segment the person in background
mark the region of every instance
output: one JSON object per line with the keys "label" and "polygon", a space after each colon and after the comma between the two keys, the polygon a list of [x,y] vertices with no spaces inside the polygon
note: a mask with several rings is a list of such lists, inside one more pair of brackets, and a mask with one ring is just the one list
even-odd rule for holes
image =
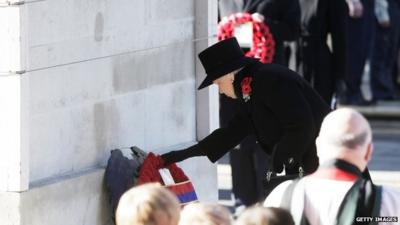
{"label": "person in background", "polygon": [[264,207],[257,205],[249,208],[244,211],[238,218],[235,223],[235,225],[294,225],[293,219],[289,211],[281,208],[269,207]]}
{"label": "person in background", "polygon": [[400,96],[400,61],[400,34],[399,36],[397,49],[397,53],[395,57],[396,58],[395,63],[393,66],[393,78],[395,85],[395,91],[397,92],[397,96]]}
{"label": "person in background", "polygon": [[[273,63],[287,65],[284,55],[283,41],[293,41],[298,38],[300,31],[300,9],[298,0],[219,0],[219,14],[221,18],[227,17],[235,13],[242,12],[246,12],[250,13],[259,20],[264,22],[268,25],[276,43],[275,55],[273,59]],[[262,181],[265,177],[265,172],[268,166],[268,156],[256,142],[256,138],[253,134],[243,140],[233,151],[230,151],[230,162],[232,170],[232,175],[233,191],[236,201],[237,206],[243,204],[247,206],[251,205],[265,198]],[[220,123],[221,127],[227,126],[240,107],[236,101],[222,94],[220,96]],[[245,51],[248,49],[241,47]]]}
{"label": "person in background", "polygon": [[[335,92],[337,97],[341,97],[344,91],[345,84],[344,82],[346,67],[346,60],[347,42],[346,38],[347,6],[345,0],[300,0],[301,13],[301,34],[297,44],[297,71],[307,80],[329,105],[332,105],[332,98]],[[330,37],[330,43],[328,43],[328,37]],[[331,48],[327,45],[331,44]]]}
{"label": "person in background", "polygon": [[234,222],[231,214],[226,207],[217,204],[205,203],[192,203],[185,206],[182,211],[180,220],[178,225],[230,225]]}
{"label": "person in background", "polygon": [[346,224],[357,224],[356,218],[365,216],[372,217],[377,216],[400,217],[400,192],[392,188],[373,185],[371,180],[362,178],[362,171],[365,171],[373,153],[372,134],[371,128],[367,120],[358,112],[349,108],[342,108],[329,113],[322,123],[319,135],[316,141],[320,165],[316,172],[296,181],[288,181],[281,184],[270,194],[264,202],[264,206],[283,207],[290,210],[296,224],[323,225]]}
{"label": "person in background", "polygon": [[373,45],[373,50],[371,59],[370,82],[373,100],[375,101],[384,100],[396,100],[396,81],[393,77],[393,70],[394,66],[397,62],[397,58],[400,33],[400,0],[375,0],[376,30],[375,39]]}
{"label": "person in background", "polygon": [[346,0],[349,9],[349,13],[347,21],[347,38],[348,42],[347,57],[347,67],[345,79],[347,88],[345,96],[340,103],[344,105],[371,105],[373,102],[366,100],[361,91],[361,84],[366,60],[370,58],[375,29],[374,20],[374,0]]}
{"label": "person in background", "polygon": [[273,61],[275,63],[286,65],[284,54],[283,41],[295,41],[299,37],[300,31],[300,9],[298,0],[219,0],[219,14],[220,18],[227,17],[235,13],[244,12],[250,13],[259,20],[262,21],[268,25],[276,43],[275,55]]}
{"label": "person in background", "polygon": [[119,202],[116,214],[116,225],[123,225],[177,225],[180,217],[180,211],[181,209],[178,200],[174,194],[159,184],[154,183],[137,186],[132,188],[123,194]]}

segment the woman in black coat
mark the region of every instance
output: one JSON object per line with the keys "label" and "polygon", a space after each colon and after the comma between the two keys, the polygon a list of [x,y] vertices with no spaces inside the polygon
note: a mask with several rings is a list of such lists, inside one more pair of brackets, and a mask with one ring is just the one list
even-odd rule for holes
{"label": "woman in black coat", "polygon": [[[306,80],[310,82],[314,88],[323,98],[329,104],[331,104],[332,97],[335,91],[344,87],[344,83],[346,63],[346,30],[347,8],[345,0],[300,0],[300,5],[302,13],[301,18],[301,34],[299,39],[297,52],[298,72],[304,76]],[[328,44],[328,33],[331,38],[331,50]]]}
{"label": "woman in black coat", "polygon": [[214,83],[218,85],[220,92],[234,99],[240,103],[240,109],[227,126],[219,128],[195,145],[183,150],[166,153],[162,157],[167,164],[183,160],[190,157],[204,155],[208,157],[211,162],[215,162],[227,152],[238,144],[248,135],[254,134],[265,152],[273,155],[273,168],[275,172],[281,172],[284,164],[288,174],[297,173],[301,164],[307,174],[315,171],[318,165],[318,160],[314,143],[324,116],[330,111],[329,107],[304,79],[294,72],[282,66],[274,64],[261,64],[257,60],[245,57],[234,37],[220,42],[208,48],[198,55],[208,75],[198,89],[202,89]]}
{"label": "woman in black coat", "polygon": [[[300,9],[298,0],[219,0],[219,13],[220,17],[227,17],[235,13],[242,12],[246,12],[254,15],[258,14],[258,18],[268,25],[276,43],[273,62],[283,65],[287,65],[284,55],[283,41],[296,41],[300,32]],[[249,135],[234,150],[230,152],[230,161],[232,172],[232,189],[237,204],[240,203],[249,206],[265,198],[265,191],[263,187],[263,179],[268,166],[267,155],[257,143],[255,135]],[[227,126],[240,105],[233,99],[221,94],[220,99],[220,122],[222,127]],[[242,49],[246,51],[249,49]]]}

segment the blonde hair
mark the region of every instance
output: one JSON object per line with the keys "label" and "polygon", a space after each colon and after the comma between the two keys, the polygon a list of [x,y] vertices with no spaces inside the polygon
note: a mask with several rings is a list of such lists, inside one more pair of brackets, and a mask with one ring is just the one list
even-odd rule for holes
{"label": "blonde hair", "polygon": [[217,204],[205,203],[193,203],[184,207],[181,213],[181,217],[178,225],[232,225],[232,216],[230,212],[229,212],[227,208]]}
{"label": "blonde hair", "polygon": [[293,219],[291,215],[287,210],[280,208],[268,207],[264,207],[257,205],[247,209],[240,215],[235,224],[236,225],[294,225]]}
{"label": "blonde hair", "polygon": [[180,211],[180,205],[175,195],[159,184],[155,183],[146,184],[131,188],[130,190],[123,194],[119,202],[116,214],[116,225],[165,225],[158,222],[162,219],[166,219],[169,224],[176,225],[179,219]]}

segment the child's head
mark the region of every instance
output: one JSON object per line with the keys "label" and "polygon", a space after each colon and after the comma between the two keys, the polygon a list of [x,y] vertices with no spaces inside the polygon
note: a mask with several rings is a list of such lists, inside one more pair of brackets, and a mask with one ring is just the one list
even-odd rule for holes
{"label": "child's head", "polygon": [[181,213],[181,218],[178,225],[232,225],[232,217],[230,212],[224,207],[220,205],[216,204],[193,203],[184,207]]}
{"label": "child's head", "polygon": [[177,225],[179,220],[180,212],[180,205],[175,195],[165,188],[158,184],[152,183],[154,184],[146,184],[134,187],[123,194],[119,202],[116,214],[116,221],[117,225]]}
{"label": "child's head", "polygon": [[290,213],[286,210],[281,208],[267,207],[258,206],[254,206],[247,209],[240,215],[235,224],[236,225],[294,225],[293,219]]}

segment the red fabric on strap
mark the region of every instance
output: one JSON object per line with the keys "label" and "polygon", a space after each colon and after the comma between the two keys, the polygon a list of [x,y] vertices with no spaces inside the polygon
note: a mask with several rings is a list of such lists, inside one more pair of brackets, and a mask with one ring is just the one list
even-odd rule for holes
{"label": "red fabric on strap", "polygon": [[316,171],[315,173],[311,174],[312,177],[319,178],[331,179],[335,180],[348,181],[356,181],[358,178],[358,176],[352,173],[336,168],[324,168]]}

